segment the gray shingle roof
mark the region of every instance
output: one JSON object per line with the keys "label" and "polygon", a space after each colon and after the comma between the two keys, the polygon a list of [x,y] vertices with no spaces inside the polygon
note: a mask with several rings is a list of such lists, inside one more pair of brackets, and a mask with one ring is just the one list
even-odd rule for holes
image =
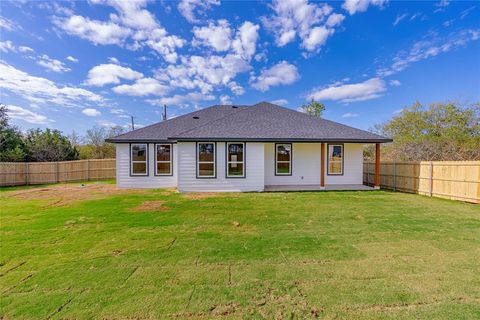
{"label": "gray shingle roof", "polygon": [[252,106],[232,106],[228,105],[214,106],[133,131],[108,140],[110,142],[127,142],[142,141],[147,142],[172,140],[177,141],[204,141],[208,140],[223,141],[233,140],[252,141],[326,141],[349,142],[389,142],[393,140],[369,132],[324,119],[315,118],[293,110],[265,102],[261,102]]}

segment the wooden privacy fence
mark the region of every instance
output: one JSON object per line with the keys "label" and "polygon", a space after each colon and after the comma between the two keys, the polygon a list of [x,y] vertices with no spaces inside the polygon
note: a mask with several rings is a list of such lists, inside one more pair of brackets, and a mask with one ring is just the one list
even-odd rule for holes
{"label": "wooden privacy fence", "polygon": [[[397,191],[415,193],[432,196],[465,201],[476,203],[480,203],[480,161],[436,161],[406,162],[382,161],[380,165],[380,187]],[[364,174],[363,179],[365,184],[373,185],[375,177],[375,162],[365,161],[363,171]]]}
{"label": "wooden privacy fence", "polygon": [[111,179],[115,178],[115,159],[93,159],[87,160],[56,162],[32,162],[30,163],[0,162],[0,186],[13,186],[34,184],[57,183],[61,182],[80,181]]}

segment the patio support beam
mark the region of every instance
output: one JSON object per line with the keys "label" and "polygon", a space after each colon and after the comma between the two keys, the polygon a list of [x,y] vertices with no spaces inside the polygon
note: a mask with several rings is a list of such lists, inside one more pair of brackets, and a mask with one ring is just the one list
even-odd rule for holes
{"label": "patio support beam", "polygon": [[380,189],[380,143],[376,143],[375,154],[375,184],[374,188],[376,189]]}
{"label": "patio support beam", "polygon": [[321,166],[320,175],[320,186],[322,190],[325,189],[325,144],[323,143],[321,143],[321,155],[320,168]]}

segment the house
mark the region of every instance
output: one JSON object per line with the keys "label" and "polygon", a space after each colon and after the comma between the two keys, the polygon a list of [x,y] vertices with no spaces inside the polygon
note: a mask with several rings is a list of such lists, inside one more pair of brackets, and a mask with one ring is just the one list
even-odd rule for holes
{"label": "house", "polygon": [[153,188],[176,187],[180,191],[255,191],[278,190],[316,190],[342,188],[363,188],[363,144],[375,142],[377,155],[376,187],[379,187],[379,145],[393,140],[372,133],[327,120],[311,117],[306,114],[265,102],[250,106],[222,105],[210,107],[132,131],[107,140],[116,145],[117,186],[123,188]]}

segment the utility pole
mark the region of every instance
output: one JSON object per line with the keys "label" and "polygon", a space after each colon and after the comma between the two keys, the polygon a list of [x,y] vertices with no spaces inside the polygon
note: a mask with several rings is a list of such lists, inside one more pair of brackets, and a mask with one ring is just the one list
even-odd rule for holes
{"label": "utility pole", "polygon": [[134,118],[135,117],[131,116],[131,122],[132,130],[135,130],[134,123]]}
{"label": "utility pole", "polygon": [[167,119],[167,107],[165,103],[164,105],[163,120],[164,121],[168,120]]}

